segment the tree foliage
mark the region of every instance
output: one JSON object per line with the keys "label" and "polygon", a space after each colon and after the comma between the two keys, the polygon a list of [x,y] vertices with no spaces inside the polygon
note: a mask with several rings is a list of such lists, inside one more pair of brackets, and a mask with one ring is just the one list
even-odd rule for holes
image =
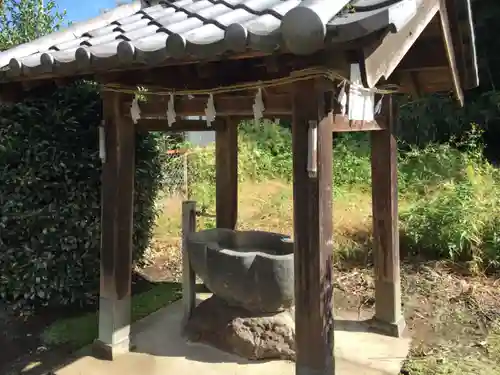
{"label": "tree foliage", "polygon": [[[95,84],[79,83],[68,87],[56,89],[51,93],[46,88],[43,99],[36,94],[19,104],[0,106],[0,163],[2,167],[0,174],[0,297],[17,303],[18,307],[29,307],[48,304],[86,303],[92,300],[98,291],[100,234],[100,180],[101,164],[98,153],[98,129],[101,119],[101,102]],[[161,164],[155,135],[137,135],[134,222],[134,259],[139,261],[151,238],[155,217],[155,199],[162,180]]]}
{"label": "tree foliage", "polygon": [[[95,299],[98,291],[99,277],[101,163],[98,153],[98,127],[101,121],[101,101],[97,85],[89,82],[79,82],[63,88],[45,87],[39,92],[32,91],[26,99],[16,104],[0,103],[0,211],[0,299],[6,299],[19,308],[31,308],[42,305],[85,304]],[[162,162],[157,137],[151,134],[136,136],[135,203],[134,207],[133,258],[139,263],[151,237],[155,218],[155,200],[162,181]],[[64,14],[57,11],[53,0],[44,3],[40,0],[6,0],[0,12],[0,50],[24,43],[58,29],[64,22]]]}
{"label": "tree foliage", "polygon": [[58,30],[64,23],[65,12],[60,12],[57,8],[54,0],[45,1],[43,0],[4,0],[3,7],[0,0],[0,51],[32,40]]}

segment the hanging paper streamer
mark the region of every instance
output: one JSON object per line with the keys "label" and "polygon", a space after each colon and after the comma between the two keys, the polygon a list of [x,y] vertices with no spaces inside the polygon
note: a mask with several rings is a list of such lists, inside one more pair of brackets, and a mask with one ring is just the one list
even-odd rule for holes
{"label": "hanging paper streamer", "polygon": [[211,94],[210,93],[205,110],[206,122],[208,127],[211,127],[211,123],[215,120],[216,115],[216,111],[215,109],[213,95]]}
{"label": "hanging paper streamer", "polygon": [[105,123],[103,119],[99,127],[99,156],[101,160],[102,164],[106,162],[106,156],[105,137]]}
{"label": "hanging paper streamer", "polygon": [[376,115],[380,114],[382,107],[382,105],[384,96],[383,94],[376,104],[374,110],[374,114]]}
{"label": "hanging paper streamer", "polygon": [[344,80],[338,85],[341,86],[341,87],[338,98],[338,101],[340,105],[341,109],[341,114],[344,115],[346,114],[347,99],[346,88],[346,81]]}
{"label": "hanging paper streamer", "polygon": [[174,124],[176,120],[175,103],[175,99],[173,94],[170,94],[169,99],[167,106],[167,118],[168,126],[170,127]]}
{"label": "hanging paper streamer", "polygon": [[361,78],[360,64],[350,64],[350,80],[348,100],[348,117],[350,120],[367,121],[374,121],[374,91],[363,86]]}
{"label": "hanging paper streamer", "polygon": [[257,121],[263,118],[263,113],[265,109],[263,100],[262,95],[262,90],[263,89],[259,88],[256,94],[254,101],[253,108],[254,120]]}
{"label": "hanging paper streamer", "polygon": [[130,110],[130,114],[134,124],[138,123],[137,122],[141,117],[141,111],[138,102],[137,98],[135,97],[132,102],[131,105]]}
{"label": "hanging paper streamer", "polygon": [[318,130],[318,122],[313,120],[309,120],[308,137],[308,144],[307,165],[307,169],[309,177],[313,178],[317,176],[317,150],[318,134],[317,136]]}

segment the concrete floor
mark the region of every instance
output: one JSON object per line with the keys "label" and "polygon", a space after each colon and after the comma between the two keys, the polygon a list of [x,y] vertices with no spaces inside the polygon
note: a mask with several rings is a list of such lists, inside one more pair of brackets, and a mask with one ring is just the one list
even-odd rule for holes
{"label": "concrete floor", "polygon": [[[153,314],[132,327],[134,343],[136,347],[133,353],[125,354],[112,362],[98,360],[90,356],[83,356],[54,372],[58,375],[161,375],[170,374],[189,375],[193,374],[214,375],[295,375],[295,364],[287,361],[251,362],[204,345],[186,343],[180,333],[180,323],[182,316],[182,304],[177,302]],[[410,343],[410,339],[395,339],[368,332],[357,319],[357,314],[353,319],[344,316],[337,320],[335,333],[336,353],[336,375],[394,375],[399,374],[402,362],[408,353]]]}

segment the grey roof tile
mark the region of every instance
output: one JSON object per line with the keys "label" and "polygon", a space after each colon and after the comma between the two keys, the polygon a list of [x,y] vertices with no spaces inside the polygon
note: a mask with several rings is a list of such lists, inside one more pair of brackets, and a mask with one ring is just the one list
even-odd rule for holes
{"label": "grey roof tile", "polygon": [[152,23],[153,22],[150,18],[144,17],[134,22],[122,24],[123,25],[117,25],[115,26],[116,30],[117,30],[123,33],[134,31],[135,31],[141,28],[146,27]]}
{"label": "grey roof tile", "polygon": [[101,36],[106,35],[114,31],[119,25],[112,23],[112,24],[86,32],[82,35],[92,37],[97,37]]}
{"label": "grey roof tile", "polygon": [[389,26],[393,31],[397,31],[407,23],[415,14],[418,7],[422,4],[424,0],[405,0],[397,1],[393,0],[377,1],[381,6],[377,8],[373,4],[378,0],[359,0],[352,4],[355,9],[362,8],[365,11],[356,11],[344,14],[333,19],[327,23],[327,27],[330,32],[330,42],[338,42],[351,40],[365,36],[376,30]]}
{"label": "grey roof tile", "polygon": [[[152,6],[137,0],[88,21],[79,23],[64,30],[0,53],[0,79],[13,79],[22,75],[33,76],[43,73],[68,74],[139,63],[146,64],[158,64],[171,57],[180,59],[189,57],[204,58],[226,53],[242,52],[248,49],[269,52],[279,49],[298,54],[312,53],[325,47],[325,43],[352,40],[384,28],[399,29],[411,19],[422,0],[317,0],[151,0]],[[349,3],[354,12],[346,13],[343,8]]]}
{"label": "grey roof tile", "polygon": [[82,45],[86,42],[92,37],[89,36],[82,36],[82,37],[63,42],[49,47],[49,50],[61,51],[78,47]]}

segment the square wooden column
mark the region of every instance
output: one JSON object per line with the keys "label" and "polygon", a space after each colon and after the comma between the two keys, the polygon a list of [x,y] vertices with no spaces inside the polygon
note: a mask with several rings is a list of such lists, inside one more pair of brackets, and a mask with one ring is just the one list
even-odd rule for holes
{"label": "square wooden column", "polygon": [[386,129],[371,132],[371,159],[372,181],[372,200],[374,251],[376,312],[373,321],[374,327],[381,332],[396,337],[401,337],[405,328],[405,323],[401,307],[400,253],[399,247],[398,214],[397,152],[397,143],[394,134],[394,113],[392,99],[390,95],[384,99],[382,111],[383,116],[378,120],[386,122]]}
{"label": "square wooden column", "polygon": [[216,224],[217,228],[222,228],[235,229],[237,221],[238,197],[238,119],[227,118],[217,124],[216,131]]}
{"label": "square wooden column", "polygon": [[[332,131],[329,122],[319,122],[318,119],[323,117],[323,94],[318,95],[313,81],[303,81],[294,84],[292,136],[293,162],[293,187],[295,286],[296,365],[296,375],[333,375],[335,370],[334,353],[333,283],[332,200]],[[317,149],[316,157],[317,167],[316,172],[308,171],[308,158],[309,148]],[[317,142],[309,142],[309,130],[311,126],[317,126]]]}
{"label": "square wooden column", "polygon": [[121,104],[127,96],[113,92],[104,92],[102,96],[105,133],[105,158],[102,169],[101,264],[99,311],[99,325],[98,338],[94,345],[94,353],[101,358],[112,359],[118,354],[128,352],[130,347],[131,278],[132,268],[133,199],[134,191],[135,156],[135,133],[133,121],[121,113]]}

